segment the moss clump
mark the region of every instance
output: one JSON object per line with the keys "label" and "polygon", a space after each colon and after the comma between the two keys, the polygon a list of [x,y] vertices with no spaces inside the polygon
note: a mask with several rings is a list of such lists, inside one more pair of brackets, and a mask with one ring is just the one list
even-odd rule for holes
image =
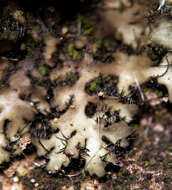
{"label": "moss clump", "polygon": [[73,42],[72,44],[71,42],[68,46],[68,52],[71,57],[73,56],[74,46]]}
{"label": "moss clump", "polygon": [[94,91],[95,91],[97,85],[95,80],[94,82],[91,83],[90,86],[89,90],[93,92]]}
{"label": "moss clump", "polygon": [[111,82],[109,81],[113,78],[111,76],[107,76],[105,79],[105,82]]}
{"label": "moss clump", "polygon": [[102,92],[103,92],[107,95],[112,96],[116,96],[117,94],[117,88],[118,78],[116,76],[112,75],[105,76],[99,75],[99,76],[87,83],[85,89],[88,94],[91,94],[89,95],[95,94],[101,91]]}
{"label": "moss clump", "polygon": [[66,82],[62,82],[62,86],[67,86],[67,83]]}
{"label": "moss clump", "polygon": [[71,73],[67,73],[65,77],[66,78],[60,79],[61,80],[57,81],[57,85],[65,87],[63,86],[71,86],[76,83],[79,78],[79,74],[77,72],[75,73],[69,72]]}
{"label": "moss clump", "polygon": [[152,40],[148,40],[147,43],[147,45],[151,45],[152,44]]}
{"label": "moss clump", "polygon": [[110,35],[106,36],[102,39],[96,39],[96,42],[95,47],[92,51],[93,56],[96,60],[100,60],[104,62],[108,62],[108,63],[112,61],[113,59],[113,54],[117,48],[119,44],[118,43],[116,39],[112,36],[108,36]]}
{"label": "moss clump", "polygon": [[48,73],[48,68],[44,65],[40,65],[42,66],[39,66],[38,70],[39,72],[42,76],[46,76]]}
{"label": "moss clump", "polygon": [[92,20],[82,15],[76,20],[81,23],[81,30],[83,34],[88,35],[92,35],[94,31],[94,24]]}
{"label": "moss clump", "polygon": [[68,79],[71,83],[75,83],[78,79],[79,78],[77,73],[70,73],[68,74],[67,75],[67,81]]}
{"label": "moss clump", "polygon": [[89,87],[89,91],[94,92],[97,90],[97,86],[98,86],[100,82],[100,78],[99,77],[95,79],[95,80],[91,82]]}
{"label": "moss clump", "polygon": [[79,53],[78,51],[74,50],[73,53],[73,57],[72,55],[73,61],[81,60],[82,58],[82,57]]}
{"label": "moss clump", "polygon": [[72,57],[73,61],[81,60],[82,59],[82,55],[76,50],[75,50],[73,42],[72,44],[71,42],[68,46],[68,52],[71,57]]}
{"label": "moss clump", "polygon": [[108,58],[112,57],[111,53],[106,53],[104,57],[105,59],[109,59]]}
{"label": "moss clump", "polygon": [[138,133],[139,127],[139,125],[138,124],[134,124],[132,127],[135,133]]}

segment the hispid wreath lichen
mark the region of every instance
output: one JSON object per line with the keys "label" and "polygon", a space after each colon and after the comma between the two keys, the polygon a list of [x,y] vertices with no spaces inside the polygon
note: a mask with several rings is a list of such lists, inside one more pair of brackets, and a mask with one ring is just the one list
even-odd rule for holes
{"label": "hispid wreath lichen", "polygon": [[[9,161],[11,157],[22,154],[27,145],[31,143],[36,147],[37,155],[45,157],[47,161],[46,168],[51,174],[60,171],[63,166],[68,166],[73,158],[81,158],[85,160],[85,165],[84,170],[88,171],[90,175],[95,174],[100,177],[105,174],[105,168],[107,163],[117,164],[117,159],[115,153],[109,150],[109,145],[119,146],[124,148],[128,146],[128,142],[127,138],[132,134],[132,130],[129,124],[138,112],[138,102],[133,99],[131,89],[138,92],[138,96],[144,101],[144,97],[141,90],[141,85],[151,79],[156,79],[158,83],[165,85],[168,89],[170,102],[172,102],[171,77],[172,70],[169,64],[172,58],[171,53],[166,55],[159,65],[155,65],[153,61],[148,56],[144,50],[138,54],[130,55],[118,49],[111,55],[115,58],[111,63],[107,64],[99,62],[95,63],[87,52],[77,64],[67,60],[64,64],[51,69],[52,64],[52,55],[56,50],[56,46],[59,42],[56,38],[49,34],[44,36],[45,43],[44,54],[46,66],[42,65],[36,66],[36,60],[27,58],[19,62],[14,73],[8,76],[8,85],[4,85],[0,90],[0,164]],[[135,49],[137,44],[137,40],[143,32],[143,27],[140,23],[133,26],[136,33],[136,39],[134,38],[130,24],[131,17],[129,17],[121,23],[117,18],[113,25],[118,28],[118,32],[122,34],[120,38],[128,45]],[[156,37],[163,24],[159,24],[150,35],[152,40],[161,43]],[[114,12],[115,15],[121,14],[124,18],[126,14],[131,16],[131,12],[140,7],[135,5],[124,13]],[[95,113],[87,114],[88,106],[91,103],[94,107]],[[110,93],[107,93],[105,84],[111,82],[114,88],[110,88]],[[74,51],[69,44],[68,48],[70,60],[72,57],[71,50]],[[2,60],[2,64],[6,65],[10,64],[8,60]],[[129,33],[125,31],[130,28]]]}

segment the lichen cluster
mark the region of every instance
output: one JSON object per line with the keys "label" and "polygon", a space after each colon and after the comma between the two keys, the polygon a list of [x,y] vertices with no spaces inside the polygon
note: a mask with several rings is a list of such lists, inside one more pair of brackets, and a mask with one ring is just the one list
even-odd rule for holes
{"label": "lichen cluster", "polygon": [[[155,80],[160,84],[165,85],[168,90],[169,96],[169,101],[172,102],[171,77],[172,70],[169,64],[172,58],[171,53],[166,54],[158,63],[151,59],[146,50],[154,42],[164,46],[170,50],[170,41],[164,43],[164,39],[158,37],[163,35],[168,36],[170,23],[164,21],[166,17],[158,21],[153,30],[151,30],[151,25],[146,26],[141,21],[137,24],[136,20],[141,20],[145,15],[141,13],[135,18],[133,13],[137,12],[142,8],[137,3],[130,7],[126,7],[126,11],[116,10],[105,11],[103,20],[101,12],[99,15],[103,22],[112,24],[112,17],[118,18],[113,23],[113,27],[115,28],[114,41],[108,40],[101,36],[102,39],[98,39],[100,35],[100,31],[96,32],[93,21],[88,18],[81,16],[73,23],[81,27],[79,33],[74,40],[71,37],[76,28],[71,28],[71,34],[67,36],[68,31],[62,32],[60,40],[52,31],[48,30],[43,23],[37,22],[39,30],[34,28],[29,32],[30,38],[25,45],[28,47],[32,40],[34,41],[33,50],[29,47],[25,48],[26,54],[25,58],[15,63],[7,59],[0,59],[4,69],[1,73],[0,106],[0,164],[9,161],[11,157],[22,154],[29,144],[35,145],[38,156],[47,158],[46,169],[51,173],[55,173],[68,166],[73,159],[80,158],[85,160],[84,170],[89,172],[90,175],[95,174],[100,177],[105,174],[105,168],[108,163],[117,164],[117,159],[115,153],[108,146],[127,148],[128,144],[128,137],[134,132],[129,125],[139,111],[139,107],[140,103],[144,102],[144,95],[142,89],[142,85],[151,80]],[[92,39],[88,41],[94,33],[96,42]],[[140,47],[144,47],[143,49],[138,47],[138,38],[140,41]],[[132,53],[126,52],[127,46]],[[8,67],[14,65],[10,71]],[[103,51],[104,55],[96,55],[102,53]],[[85,48],[86,44],[89,48]]]}

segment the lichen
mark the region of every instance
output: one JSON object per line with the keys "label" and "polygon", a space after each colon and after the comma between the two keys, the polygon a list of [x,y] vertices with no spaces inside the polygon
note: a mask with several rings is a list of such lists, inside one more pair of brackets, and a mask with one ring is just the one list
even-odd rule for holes
{"label": "lichen", "polygon": [[[14,67],[14,71],[2,76],[2,79],[6,77],[6,83],[0,81],[4,85],[0,93],[0,153],[0,164],[6,161],[9,161],[11,157],[22,154],[27,145],[23,147],[21,141],[25,139],[35,147],[37,151],[37,156],[46,158],[45,168],[50,173],[62,172],[62,168],[69,166],[72,160],[80,158],[86,162],[82,171],[88,171],[90,175],[96,174],[99,178],[106,174],[105,169],[108,164],[116,165],[118,161],[116,152],[113,150],[117,148],[125,148],[129,145],[128,138],[131,134],[138,132],[139,124],[130,127],[130,124],[138,113],[140,105],[145,101],[143,93],[150,90],[149,88],[142,89],[142,85],[151,80],[157,80],[158,83],[166,86],[168,90],[169,101],[172,102],[171,77],[172,70],[168,63],[172,62],[172,56],[170,52],[160,60],[158,64],[150,59],[144,47],[141,51],[136,51],[138,43],[137,39],[141,40],[141,45],[145,43],[143,37],[144,31],[144,24],[135,22],[135,15],[139,21],[143,16],[142,13],[138,15],[133,14],[142,8],[135,3],[131,8],[127,8],[120,13],[120,9],[110,12],[106,12],[105,20],[108,14],[115,15],[110,17],[109,23],[113,22],[116,33],[114,39],[105,38],[97,37],[93,45],[91,41],[90,46],[97,45],[98,51],[104,51],[104,58],[114,57],[109,64],[95,58],[96,56],[91,57],[90,49],[85,48],[85,53],[78,49],[69,34],[65,39],[65,44],[62,45],[58,38],[53,34],[47,30],[45,35],[39,36],[40,31],[32,30],[32,35],[40,49],[39,51],[29,46],[26,47],[28,57],[17,62]],[[87,17],[82,16],[77,20],[77,24],[81,24],[81,34],[90,38],[94,31],[94,23]],[[155,31],[151,31],[152,42],[154,41],[169,48],[168,44],[163,44],[154,36],[161,27],[155,27]],[[58,61],[54,63],[52,56],[57,50],[57,44],[60,44]],[[144,163],[146,167],[153,166],[157,162],[153,156],[152,159]],[[128,175],[126,169],[122,169],[120,176]],[[162,97],[161,91],[156,91],[157,95]],[[43,42],[45,46],[42,50],[41,47]],[[131,27],[131,23],[135,23],[134,27]],[[126,53],[127,47],[131,50]],[[122,187],[116,186],[119,190]],[[169,33],[165,30],[165,35]],[[136,102],[133,98],[138,98]],[[46,30],[46,26],[42,26]],[[43,54],[39,53],[43,50]],[[152,45],[152,43],[145,44]]]}

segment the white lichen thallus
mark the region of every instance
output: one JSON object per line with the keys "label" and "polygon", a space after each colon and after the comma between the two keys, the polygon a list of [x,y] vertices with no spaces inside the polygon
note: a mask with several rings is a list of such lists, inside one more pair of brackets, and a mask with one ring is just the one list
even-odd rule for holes
{"label": "white lichen thallus", "polygon": [[[99,149],[92,155],[91,155],[89,159],[85,165],[85,167],[78,172],[73,174],[67,174],[61,173],[61,175],[71,178],[74,177],[81,175],[83,177],[85,176],[85,172],[86,172],[88,168],[90,163],[95,159],[95,157],[99,155],[100,152],[104,149],[108,150],[108,151],[103,157],[99,156],[101,160],[106,162],[106,157],[114,151],[114,149],[110,150],[109,149],[109,145],[111,145],[112,144],[107,144],[107,145],[104,143],[102,141],[103,128],[104,128],[107,121],[109,121],[108,119],[109,119],[107,115],[106,114],[107,111],[110,111],[106,104],[104,104],[103,99],[99,99],[98,106],[97,110],[95,114],[95,121],[97,124],[98,137],[102,143],[100,145]],[[89,156],[89,151],[86,147],[82,149],[82,153],[81,154],[83,159],[85,156]],[[112,122],[112,118],[110,118],[110,123],[114,123],[116,119],[115,115],[113,120]],[[118,163],[112,163],[115,165],[119,166]],[[125,121],[120,121],[123,122]]]}
{"label": "white lichen thallus", "polygon": [[[101,100],[100,99],[100,103],[99,101],[100,105],[98,107],[96,114],[96,119],[98,134],[100,141],[101,139],[101,131],[103,126],[103,122],[102,122],[105,115],[104,112],[106,108],[105,107],[105,106]],[[74,177],[82,175],[80,176],[85,177],[85,172],[87,169],[90,163],[97,155],[102,148],[103,148],[105,147],[100,147],[100,149],[96,152],[95,152],[93,156],[90,157],[90,158],[83,169],[80,169],[82,170],[73,174],[64,174],[62,173],[61,175],[71,178]],[[85,148],[83,148],[82,157],[84,158],[85,155],[89,156],[89,150]]]}

